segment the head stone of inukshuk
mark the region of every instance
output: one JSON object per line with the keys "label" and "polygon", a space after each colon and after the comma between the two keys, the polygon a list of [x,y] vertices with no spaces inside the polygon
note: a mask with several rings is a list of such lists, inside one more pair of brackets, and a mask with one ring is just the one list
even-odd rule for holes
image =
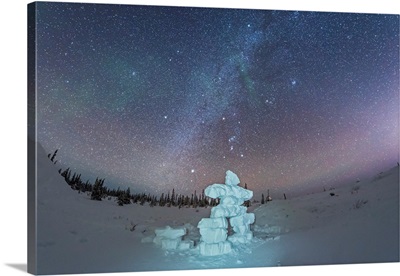
{"label": "head stone of inukshuk", "polygon": [[[201,239],[199,246],[201,255],[212,256],[225,254],[231,252],[232,248],[232,244],[243,243],[249,242],[253,236],[250,228],[250,224],[254,223],[255,217],[253,213],[246,213],[247,209],[243,204],[245,200],[250,200],[254,193],[237,185],[241,182],[236,174],[228,170],[226,173],[225,184],[212,184],[205,189],[205,195],[214,199],[219,198],[221,203],[217,206],[212,208],[210,218],[204,218],[199,222],[198,227],[200,229]],[[228,237],[228,218],[235,234]]]}

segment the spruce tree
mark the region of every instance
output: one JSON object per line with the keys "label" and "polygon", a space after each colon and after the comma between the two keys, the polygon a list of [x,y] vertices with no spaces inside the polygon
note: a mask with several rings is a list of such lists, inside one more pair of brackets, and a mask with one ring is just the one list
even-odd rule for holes
{"label": "spruce tree", "polygon": [[120,192],[117,198],[118,205],[123,206],[125,204],[131,204],[131,194],[129,186],[126,191],[124,191]]}
{"label": "spruce tree", "polygon": [[164,193],[162,193],[162,194],[159,201],[159,206],[164,206],[165,205],[164,202]]}
{"label": "spruce tree", "polygon": [[172,206],[175,206],[175,193],[174,189],[173,189],[171,197],[171,202]]}
{"label": "spruce tree", "polygon": [[100,201],[102,200],[103,192],[103,187],[104,179],[99,179],[97,177],[95,183],[92,188],[91,198],[92,200],[96,200]]}
{"label": "spruce tree", "polygon": [[123,206],[124,204],[124,193],[120,193],[117,198],[117,202],[119,206]]}
{"label": "spruce tree", "polygon": [[194,201],[193,208],[197,208],[198,204],[198,198],[196,193],[196,189],[194,195]]}
{"label": "spruce tree", "polygon": [[54,162],[54,158],[55,158],[58,151],[58,149],[56,150],[55,151],[52,156],[50,160],[53,162]]}
{"label": "spruce tree", "polygon": [[[250,205],[250,200],[246,200],[243,204],[244,206],[249,207],[250,207],[251,203]],[[244,189],[248,190],[247,189],[247,183],[245,183]]]}

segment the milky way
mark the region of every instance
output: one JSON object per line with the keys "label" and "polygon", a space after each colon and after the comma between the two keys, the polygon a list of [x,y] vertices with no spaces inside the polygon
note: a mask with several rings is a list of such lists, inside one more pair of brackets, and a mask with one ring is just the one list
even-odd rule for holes
{"label": "milky way", "polygon": [[37,122],[38,140],[49,153],[59,148],[58,157],[62,166],[71,168],[91,180],[97,176],[106,178],[106,186],[130,188],[138,192],[162,193],[174,189],[184,194],[199,191],[211,183],[223,182],[226,169],[232,170],[255,192],[292,193],[314,189],[319,190],[372,175],[396,165],[399,157],[399,15],[193,8],[57,3],[37,3]]}

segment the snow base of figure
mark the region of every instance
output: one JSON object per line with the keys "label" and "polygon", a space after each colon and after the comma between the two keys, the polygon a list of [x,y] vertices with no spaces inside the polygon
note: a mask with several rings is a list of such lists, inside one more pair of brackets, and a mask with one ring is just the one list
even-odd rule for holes
{"label": "snow base of figure", "polygon": [[[197,226],[201,236],[199,245],[195,248],[202,256],[216,256],[230,253],[235,245],[248,243],[252,240],[253,236],[250,226],[255,220],[255,215],[252,213],[246,213],[247,208],[241,204],[253,197],[253,192],[237,185],[241,182],[236,174],[228,170],[226,173],[225,184],[212,184],[205,189],[205,195],[214,199],[219,198],[220,204],[212,208],[210,218],[205,218],[201,219]],[[159,228],[155,230],[156,237],[152,241],[166,250],[188,250],[194,248],[194,242],[181,239],[188,232],[184,227],[174,228],[167,226],[164,228]],[[229,222],[234,233],[228,237],[228,232]]]}
{"label": "snow base of figure", "polygon": [[215,243],[207,243],[203,242],[199,244],[200,254],[204,256],[214,256],[226,254],[231,252],[232,251],[232,247],[230,242],[226,241],[221,241],[223,242]]}

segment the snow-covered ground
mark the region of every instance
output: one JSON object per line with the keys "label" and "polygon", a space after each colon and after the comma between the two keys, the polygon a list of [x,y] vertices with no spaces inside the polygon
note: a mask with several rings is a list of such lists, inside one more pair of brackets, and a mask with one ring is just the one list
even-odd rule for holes
{"label": "snow-covered ground", "polygon": [[185,226],[188,230],[188,235],[184,237],[197,243],[201,237],[196,227],[201,218],[210,216],[210,208],[200,208],[152,207],[135,204],[120,206],[113,200],[93,201],[86,194],[79,194],[68,186],[57,172],[57,168],[48,159],[40,145],[38,151],[38,225],[38,273],[43,274],[86,273],[221,268],[281,266],[349,263],[384,262],[399,262],[399,171],[398,167],[378,175],[374,180],[355,182],[337,189],[286,200],[275,200],[263,205],[253,205],[248,210],[255,213],[256,221],[252,227],[255,238],[250,244],[236,247],[232,253],[215,257],[199,256],[196,249],[178,252],[166,252],[150,241],[154,235],[154,229],[168,225],[172,227]]}

